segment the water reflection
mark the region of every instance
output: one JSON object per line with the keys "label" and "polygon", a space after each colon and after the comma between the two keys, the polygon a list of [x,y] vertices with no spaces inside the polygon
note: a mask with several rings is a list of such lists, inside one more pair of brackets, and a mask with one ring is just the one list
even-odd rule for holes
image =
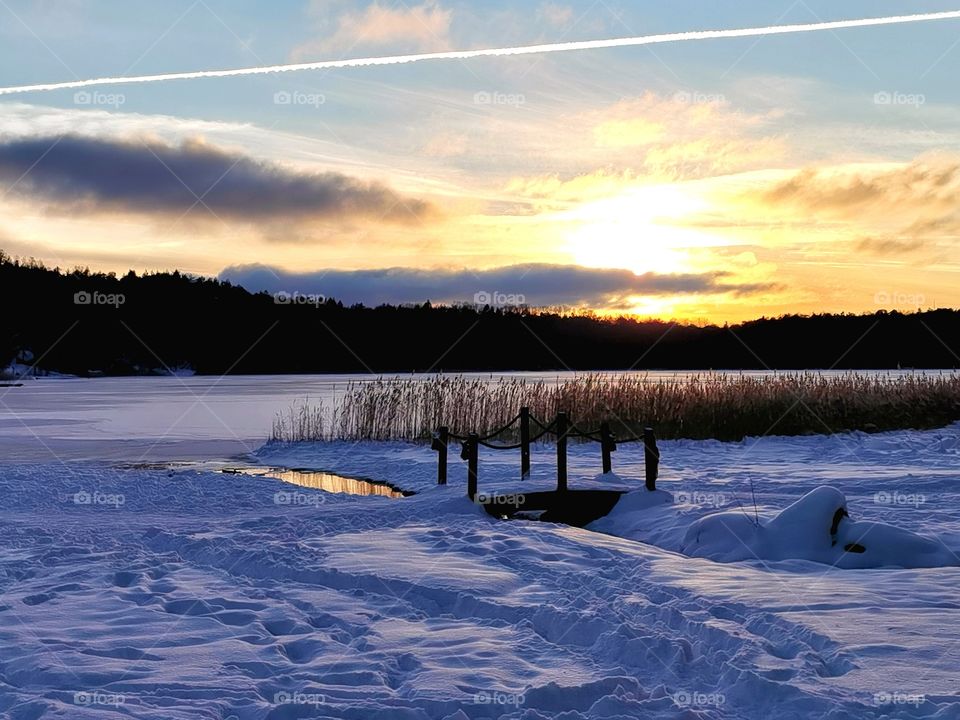
{"label": "water reflection", "polygon": [[345,477],[330,473],[307,470],[294,470],[279,468],[247,467],[249,468],[224,468],[224,473],[273,478],[299,486],[331,492],[365,496],[377,496],[395,498],[400,498],[413,494],[393,487],[385,483],[369,480]]}

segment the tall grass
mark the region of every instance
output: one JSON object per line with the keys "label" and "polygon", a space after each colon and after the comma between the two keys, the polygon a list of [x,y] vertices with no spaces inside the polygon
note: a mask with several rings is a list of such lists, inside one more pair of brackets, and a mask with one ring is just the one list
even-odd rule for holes
{"label": "tall grass", "polygon": [[[485,434],[509,422],[525,404],[534,416],[548,423],[563,409],[581,429],[594,430],[605,419],[620,438],[638,435],[647,424],[655,427],[660,438],[679,438],[735,440],[766,434],[795,435],[861,430],[939,427],[960,419],[960,378],[957,374],[890,376],[851,373],[838,376],[803,373],[768,376],[709,374],[655,381],[640,375],[584,375],[556,383],[513,378],[494,380],[453,376],[399,378],[351,383],[329,412],[321,406],[299,405],[276,417],[272,439],[279,441],[322,440],[426,440],[442,424],[458,435],[474,431]],[[504,441],[516,437],[515,433],[504,433]]]}
{"label": "tall grass", "polygon": [[328,414],[322,400],[313,405],[306,401],[302,403],[297,402],[285,411],[278,413],[274,418],[271,436],[273,441],[314,440],[321,440],[330,438],[330,431],[326,422]]}

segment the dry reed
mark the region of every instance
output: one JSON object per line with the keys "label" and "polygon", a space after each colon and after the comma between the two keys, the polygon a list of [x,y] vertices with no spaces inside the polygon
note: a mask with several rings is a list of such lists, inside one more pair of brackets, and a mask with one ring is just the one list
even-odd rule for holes
{"label": "dry reed", "polygon": [[[322,405],[298,404],[275,419],[273,441],[342,440],[426,440],[442,424],[458,435],[474,431],[485,434],[509,422],[525,404],[534,416],[548,424],[563,409],[580,428],[593,431],[605,419],[621,439],[641,433],[644,426],[653,425],[659,437],[734,440],[768,434],[791,435],[938,427],[960,419],[960,376],[952,373],[893,376],[851,373],[827,377],[813,372],[764,376],[712,374],[654,380],[641,375],[590,374],[556,382],[531,381],[521,378],[492,379],[456,376],[395,378],[350,383],[333,408],[326,412]],[[514,430],[503,434],[504,441],[516,437]]]}

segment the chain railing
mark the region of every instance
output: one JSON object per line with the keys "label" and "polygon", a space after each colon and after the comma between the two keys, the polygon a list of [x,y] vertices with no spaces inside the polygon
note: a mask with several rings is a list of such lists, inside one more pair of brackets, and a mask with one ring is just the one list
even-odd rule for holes
{"label": "chain railing", "polygon": [[[438,484],[447,485],[447,469],[448,449],[450,441],[459,441],[461,445],[461,459],[468,463],[468,495],[472,500],[477,496],[479,452],[480,445],[495,451],[520,449],[521,453],[521,479],[526,479],[530,473],[530,445],[549,435],[556,436],[557,454],[557,492],[567,491],[567,444],[570,437],[601,444],[602,473],[612,473],[612,454],[620,443],[644,442],[645,452],[645,485],[647,490],[655,490],[659,469],[660,453],[652,427],[645,428],[643,435],[619,439],[611,432],[609,422],[603,422],[597,430],[587,431],[571,422],[566,412],[559,412],[554,420],[547,425],[532,415],[527,407],[523,407],[517,415],[503,426],[481,437],[477,432],[461,435],[453,433],[445,426],[440,427],[434,435],[432,449],[438,452]],[[489,442],[519,424],[519,442],[507,444]],[[540,430],[536,435],[531,436],[531,423]]]}

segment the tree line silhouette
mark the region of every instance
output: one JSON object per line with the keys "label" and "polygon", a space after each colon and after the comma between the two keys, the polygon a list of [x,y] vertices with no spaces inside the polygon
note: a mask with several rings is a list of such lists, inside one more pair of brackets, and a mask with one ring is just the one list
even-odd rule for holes
{"label": "tree line silhouette", "polygon": [[342,373],[436,371],[691,369],[826,369],[952,368],[960,364],[960,312],[953,310],[901,313],[794,315],[761,319],[728,326],[690,324],[623,317],[611,319],[546,310],[465,306],[346,306],[330,298],[314,304],[280,301],[266,293],[253,293],[227,282],[173,272],[117,275],[46,267],[38,261],[12,259],[0,250],[0,369],[16,358],[33,358],[40,369],[73,374],[139,375],[187,366],[202,374]]}

